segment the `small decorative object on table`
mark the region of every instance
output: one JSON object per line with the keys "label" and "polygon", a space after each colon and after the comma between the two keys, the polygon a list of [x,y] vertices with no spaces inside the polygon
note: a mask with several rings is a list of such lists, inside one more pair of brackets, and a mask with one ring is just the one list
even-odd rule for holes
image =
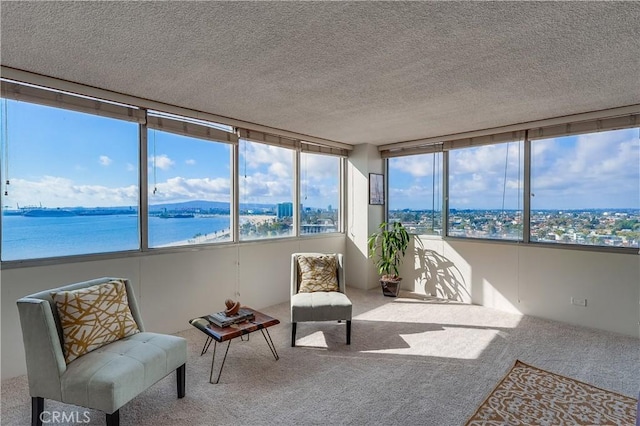
{"label": "small decorative object on table", "polygon": [[240,302],[234,302],[234,301],[230,299],[226,299],[225,304],[226,308],[227,308],[224,312],[227,317],[231,317],[237,314],[240,308]]}
{"label": "small decorative object on table", "polygon": [[235,302],[229,299],[225,301],[226,310],[224,311],[208,315],[205,318],[214,325],[220,327],[226,327],[249,320],[253,320],[255,316],[253,312],[249,310],[240,308],[240,301]]}

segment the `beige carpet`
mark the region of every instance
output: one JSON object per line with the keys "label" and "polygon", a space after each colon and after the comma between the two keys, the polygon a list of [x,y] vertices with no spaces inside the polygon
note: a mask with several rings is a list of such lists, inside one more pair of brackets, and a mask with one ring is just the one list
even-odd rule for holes
{"label": "beige carpet", "polygon": [[468,421],[466,426],[502,425],[635,425],[637,400],[632,398],[534,367],[517,360],[515,364]]}
{"label": "beige carpet", "polygon": [[[303,323],[298,326],[297,348],[290,348],[289,302],[266,308],[264,312],[281,320],[269,330],[281,359],[275,361],[261,334],[252,334],[249,341],[233,340],[219,385],[208,383],[212,348],[203,356],[199,356],[206,336],[185,321],[185,331],[178,334],[188,339],[186,398],[176,399],[175,375],[168,376],[120,409],[121,425],[152,426],[189,425],[410,425],[459,426],[464,424],[517,359],[539,367],[632,397],[637,395],[640,388],[639,362],[640,344],[639,339],[494,310],[483,307],[429,299],[406,293],[395,299],[382,296],[380,289],[365,291],[347,289],[354,304],[351,346],[345,345],[345,325],[336,323]],[[2,381],[1,425],[27,425],[30,421],[30,403],[26,375]],[[46,400],[44,410],[83,413],[85,409]],[[89,409],[90,425],[104,425],[104,415]]]}

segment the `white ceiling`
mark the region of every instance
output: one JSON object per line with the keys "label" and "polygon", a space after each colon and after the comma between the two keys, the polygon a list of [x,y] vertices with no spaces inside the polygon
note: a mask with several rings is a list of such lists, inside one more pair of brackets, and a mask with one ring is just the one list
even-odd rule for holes
{"label": "white ceiling", "polygon": [[640,103],[640,2],[159,2],[1,2],[1,61],[2,65],[127,94],[339,142],[383,144],[458,133]]}

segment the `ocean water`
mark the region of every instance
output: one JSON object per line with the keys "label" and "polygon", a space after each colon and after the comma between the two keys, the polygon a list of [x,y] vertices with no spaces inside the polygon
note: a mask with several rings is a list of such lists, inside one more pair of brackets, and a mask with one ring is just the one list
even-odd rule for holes
{"label": "ocean water", "polygon": [[[36,217],[2,216],[2,234],[1,257],[3,261],[86,254],[106,253],[115,251],[134,250],[139,249],[139,228],[137,215],[110,215],[104,216]],[[155,247],[168,245],[193,238],[198,234],[211,234],[229,228],[230,220],[229,216],[212,216],[177,219],[163,219],[156,217],[149,217],[149,247]]]}

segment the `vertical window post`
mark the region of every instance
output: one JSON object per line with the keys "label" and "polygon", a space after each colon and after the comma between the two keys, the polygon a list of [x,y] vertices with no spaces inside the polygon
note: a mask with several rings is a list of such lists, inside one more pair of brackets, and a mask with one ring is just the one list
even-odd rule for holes
{"label": "vertical window post", "polygon": [[301,208],[301,199],[300,195],[301,187],[300,183],[301,177],[300,168],[301,151],[299,147],[294,150],[293,174],[294,176],[293,201],[293,220],[292,224],[294,229],[293,230],[293,236],[300,236],[301,232],[301,223],[300,219],[302,215]]}
{"label": "vertical window post", "polygon": [[442,223],[442,236],[448,236],[449,230],[449,162],[449,150],[443,150],[442,155]]}
{"label": "vertical window post", "polygon": [[140,251],[147,251],[149,247],[148,240],[148,157],[147,134],[147,127],[146,123],[147,111],[144,109],[145,121],[144,123],[139,124],[139,203],[138,208],[139,212],[138,216],[140,235]]}
{"label": "vertical window post", "polygon": [[528,131],[525,132],[524,147],[524,175],[523,206],[522,241],[526,244],[530,242],[530,232],[531,226],[530,222],[531,214],[531,195],[532,197],[531,188],[531,142],[528,137]]}
{"label": "vertical window post", "polygon": [[231,152],[231,183],[230,187],[231,193],[231,213],[231,240],[234,242],[239,242],[240,228],[240,222],[239,215],[240,210],[239,206],[240,202],[239,187],[240,178],[239,155],[239,142],[233,145]]}

